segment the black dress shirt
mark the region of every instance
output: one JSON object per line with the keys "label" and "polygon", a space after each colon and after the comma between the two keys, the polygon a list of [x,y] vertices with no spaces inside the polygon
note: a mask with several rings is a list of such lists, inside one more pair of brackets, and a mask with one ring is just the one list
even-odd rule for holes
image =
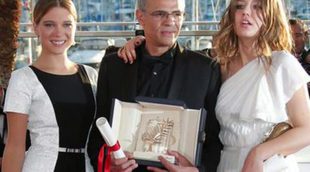
{"label": "black dress shirt", "polygon": [[141,63],[139,64],[138,71],[137,95],[141,96],[152,97],[163,98],[167,98],[171,82],[171,78],[173,71],[173,66],[175,51],[175,46],[172,47],[174,48],[172,48],[162,55],[160,56],[150,56],[145,47],[142,54],[141,55]]}

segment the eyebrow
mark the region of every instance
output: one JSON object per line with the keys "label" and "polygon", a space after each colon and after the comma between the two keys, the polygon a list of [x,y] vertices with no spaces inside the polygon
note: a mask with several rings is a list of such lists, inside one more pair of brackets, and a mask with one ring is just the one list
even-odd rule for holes
{"label": "eyebrow", "polygon": [[185,11],[177,10],[172,11],[160,10],[155,10],[152,12],[169,12],[167,13],[171,12],[169,13],[176,12],[183,12]]}
{"label": "eyebrow", "polygon": [[[43,23],[57,23],[55,21],[51,20],[45,20],[47,21],[43,21]],[[64,21],[62,22],[64,23],[74,23],[72,21],[68,20]]]}
{"label": "eyebrow", "polygon": [[50,23],[55,21],[50,20],[46,20],[42,22],[45,23]]}

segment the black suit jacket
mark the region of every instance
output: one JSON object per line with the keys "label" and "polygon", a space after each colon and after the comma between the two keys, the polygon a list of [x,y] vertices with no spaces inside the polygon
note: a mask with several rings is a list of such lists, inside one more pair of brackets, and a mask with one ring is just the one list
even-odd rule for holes
{"label": "black suit jacket", "polygon": [[[202,157],[202,167],[199,168],[203,171],[215,172],[219,161],[222,146],[218,137],[219,131],[219,125],[216,119],[214,110],[221,81],[219,67],[213,60],[199,53],[185,49],[178,45],[177,46],[171,84],[167,99],[181,100],[185,102],[188,108],[197,109],[204,107],[208,112],[206,124],[206,139],[203,150]],[[97,99],[97,114],[96,118],[104,116],[111,121],[110,117],[111,111],[112,99],[116,98],[122,101],[134,102],[137,92],[138,67],[140,62],[139,55],[133,64],[125,64],[122,59],[118,58],[116,53],[105,56],[100,67],[98,80]],[[88,145],[88,150],[93,166],[97,169],[97,158],[100,148],[104,142],[94,122]],[[141,47],[136,49],[137,54],[142,52]]]}

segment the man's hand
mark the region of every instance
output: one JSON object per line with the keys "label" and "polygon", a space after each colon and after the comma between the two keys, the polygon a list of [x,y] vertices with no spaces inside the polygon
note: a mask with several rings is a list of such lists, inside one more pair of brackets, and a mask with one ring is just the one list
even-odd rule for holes
{"label": "man's hand", "polygon": [[168,170],[170,172],[198,172],[199,170],[195,167],[193,166],[191,162],[182,155],[176,151],[168,151],[168,154],[174,156],[175,156],[176,162],[177,160],[177,165],[171,163],[161,156],[159,158],[160,161],[167,170],[160,169],[161,168],[151,167],[147,167],[148,170],[155,172],[165,172]]}
{"label": "man's hand", "polygon": [[134,170],[134,169],[138,167],[138,165],[134,159],[133,158],[132,154],[128,152],[124,152],[126,156],[125,158],[117,159],[114,158],[112,154],[111,157],[111,171],[116,172],[130,172]]}

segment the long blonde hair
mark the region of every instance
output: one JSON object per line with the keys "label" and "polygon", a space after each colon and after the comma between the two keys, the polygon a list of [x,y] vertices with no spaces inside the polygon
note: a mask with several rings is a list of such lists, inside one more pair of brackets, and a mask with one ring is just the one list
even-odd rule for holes
{"label": "long blonde hair", "polygon": [[[262,18],[263,24],[260,29],[257,40],[255,43],[257,56],[265,58],[263,60],[267,62],[268,66],[271,64],[271,52],[284,50],[291,53],[292,45],[292,39],[288,23],[281,0],[261,0],[262,10]],[[238,46],[238,38],[234,30],[234,17],[236,10],[236,6],[235,4],[237,0],[231,0],[230,4],[227,8],[220,22],[220,29],[214,37],[214,48],[216,52],[217,56],[217,60],[222,64],[227,66],[227,65],[234,57],[238,56],[239,49]]]}

